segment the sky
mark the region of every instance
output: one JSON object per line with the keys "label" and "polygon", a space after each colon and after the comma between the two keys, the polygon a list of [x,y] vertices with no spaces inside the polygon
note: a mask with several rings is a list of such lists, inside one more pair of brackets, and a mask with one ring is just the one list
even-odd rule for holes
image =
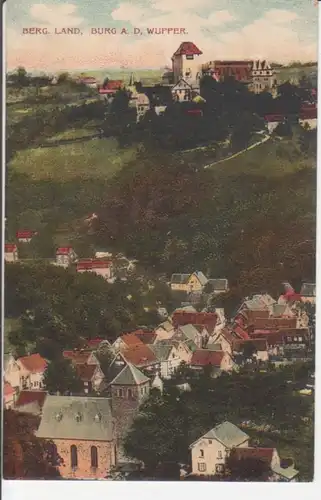
{"label": "sky", "polygon": [[[101,70],[124,67],[129,68],[160,68],[171,64],[171,56],[183,41],[193,41],[203,53],[200,62],[218,59],[266,59],[270,61],[285,63],[295,60],[305,61],[317,60],[317,31],[318,11],[312,0],[134,0],[126,1],[114,0],[44,0],[40,3],[28,0],[8,0],[6,4],[6,57],[7,69],[11,70],[22,65],[28,70],[49,71],[89,69]],[[187,35],[147,35],[146,28],[185,28]],[[54,35],[55,28],[59,31],[65,27],[79,28],[83,35]],[[91,35],[90,29],[97,28],[116,28],[116,35]],[[22,28],[47,28],[51,35],[22,34]],[[144,33],[140,35],[131,34],[135,26]],[[121,28],[128,29],[129,35],[120,35]]]}

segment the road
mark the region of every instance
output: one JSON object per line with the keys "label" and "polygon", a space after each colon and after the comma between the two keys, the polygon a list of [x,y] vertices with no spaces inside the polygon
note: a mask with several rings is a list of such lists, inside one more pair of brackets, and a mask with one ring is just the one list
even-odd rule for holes
{"label": "road", "polygon": [[269,140],[271,136],[269,135],[265,135],[261,140],[246,148],[230,156],[228,156],[218,161],[204,166],[203,168],[206,169],[218,164],[234,158],[262,144],[268,140]]}

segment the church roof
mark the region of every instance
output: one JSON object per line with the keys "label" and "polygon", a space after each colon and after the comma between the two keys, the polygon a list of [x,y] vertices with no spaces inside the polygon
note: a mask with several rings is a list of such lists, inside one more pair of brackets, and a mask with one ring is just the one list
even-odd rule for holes
{"label": "church roof", "polygon": [[140,385],[149,381],[149,378],[144,375],[141,371],[132,364],[128,363],[115,378],[111,383],[111,385]]}

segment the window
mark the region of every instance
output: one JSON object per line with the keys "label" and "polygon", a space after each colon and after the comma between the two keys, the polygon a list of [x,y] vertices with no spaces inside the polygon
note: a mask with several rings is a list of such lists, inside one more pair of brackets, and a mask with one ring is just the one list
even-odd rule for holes
{"label": "window", "polygon": [[200,449],[200,457],[203,458],[204,456],[204,450],[202,449]]}
{"label": "window", "polygon": [[295,335],[294,340],[296,343],[298,340],[298,339]]}
{"label": "window", "polygon": [[142,386],[141,391],[142,396],[144,393],[144,388]]}
{"label": "window", "polygon": [[194,55],[186,55],[186,59],[189,60],[193,60],[194,59]]}
{"label": "window", "polygon": [[123,392],[122,389],[119,389],[118,391],[118,395],[117,393],[118,397],[122,397],[123,396]]}
{"label": "window", "polygon": [[303,340],[303,339],[300,335],[298,338],[299,343],[300,342],[304,341]]}
{"label": "window", "polygon": [[209,440],[209,444],[212,444],[212,440]]}
{"label": "window", "polygon": [[97,468],[98,466],[98,454],[97,447],[95,446],[91,446],[91,467],[93,468]]}
{"label": "window", "polygon": [[218,457],[217,455],[218,459],[222,459],[223,457],[222,456],[222,452],[220,449],[218,452]]}
{"label": "window", "polygon": [[215,470],[216,468],[216,473],[219,474],[223,473],[224,471],[224,465],[222,464],[217,464]]}
{"label": "window", "polygon": [[73,468],[77,468],[78,464],[78,458],[77,447],[75,445],[71,445],[70,451],[71,455],[71,467]]}
{"label": "window", "polygon": [[198,471],[203,472],[207,471],[206,470],[206,463],[198,463]]}
{"label": "window", "polygon": [[132,390],[130,389],[128,389],[128,399],[132,399],[133,395],[132,397]]}

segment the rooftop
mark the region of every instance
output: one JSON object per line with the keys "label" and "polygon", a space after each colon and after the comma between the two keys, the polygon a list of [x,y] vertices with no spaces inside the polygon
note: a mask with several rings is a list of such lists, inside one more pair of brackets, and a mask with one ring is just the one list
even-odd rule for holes
{"label": "rooftop", "polygon": [[132,365],[133,364],[128,363],[118,374],[112,381],[110,385],[140,385],[145,383],[149,381],[149,378],[144,375],[139,369]]}
{"label": "rooftop", "polygon": [[37,353],[28,356],[17,358],[17,362],[21,363],[26,370],[32,373],[43,373],[46,369],[47,365],[47,361],[43,358]]}
{"label": "rooftop", "polygon": [[213,366],[220,367],[223,358],[225,353],[221,349],[220,351],[216,351],[205,349],[197,349],[193,354],[190,364],[193,366],[208,366],[212,365]]}
{"label": "rooftop", "polygon": [[218,425],[202,436],[194,443],[191,446],[202,439],[216,439],[228,448],[232,448],[238,446],[248,440],[249,436],[236,426],[228,421],[226,421]]}
{"label": "rooftop", "polygon": [[16,399],[15,407],[20,407],[34,403],[38,404],[40,408],[42,408],[46,398],[48,392],[44,391],[43,391],[22,390],[19,394],[17,401]]}
{"label": "rooftop", "polygon": [[45,401],[43,408],[41,422],[36,435],[41,438],[56,439],[67,439],[97,441],[111,441],[113,438],[113,423],[110,399],[104,398],[83,397],[71,396],[56,396],[48,395]]}
{"label": "rooftop", "polygon": [[198,47],[192,42],[182,42],[178,49],[176,51],[173,55],[175,56],[180,55],[201,55],[202,53]]}

